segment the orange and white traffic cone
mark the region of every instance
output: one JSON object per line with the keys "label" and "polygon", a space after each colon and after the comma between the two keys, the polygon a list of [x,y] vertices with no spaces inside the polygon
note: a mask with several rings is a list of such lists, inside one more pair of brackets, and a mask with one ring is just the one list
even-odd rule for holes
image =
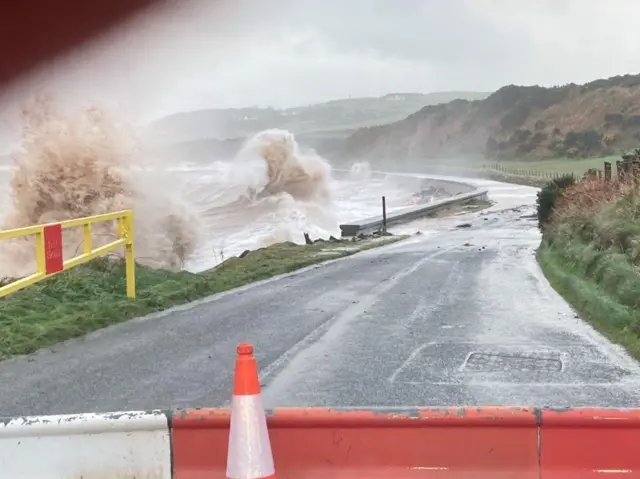
{"label": "orange and white traffic cone", "polygon": [[270,441],[266,423],[266,416],[262,402],[257,362],[253,354],[253,348],[251,344],[242,343],[237,346],[237,354],[235,368],[229,441],[228,450],[226,475],[228,479],[275,479],[275,470]]}

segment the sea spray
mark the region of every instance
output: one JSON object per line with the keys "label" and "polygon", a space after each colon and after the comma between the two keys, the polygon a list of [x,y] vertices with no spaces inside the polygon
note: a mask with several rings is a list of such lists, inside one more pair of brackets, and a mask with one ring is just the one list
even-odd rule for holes
{"label": "sea spray", "polygon": [[355,162],[351,167],[349,171],[349,178],[353,180],[369,180],[372,174],[370,165],[366,160],[361,162]]}
{"label": "sea spray", "polygon": [[[13,155],[9,192],[10,205],[2,205],[5,215],[2,230],[100,214],[132,208],[135,216],[135,238],[137,257],[140,263],[151,266],[176,269],[195,250],[198,228],[196,220],[169,190],[160,187],[158,181],[145,180],[140,171],[135,172],[136,142],[129,127],[114,121],[101,109],[94,106],[65,115],[50,97],[40,95],[22,110],[23,125],[19,151]],[[19,240],[4,241],[0,250],[0,276],[22,276],[35,271],[34,243],[33,236]],[[82,229],[64,230],[65,257],[70,258],[82,251]],[[112,223],[94,226],[93,237],[94,247],[111,242],[116,236]]]}
{"label": "sea spray", "polygon": [[[199,204],[208,205],[200,212],[211,250],[225,250],[229,254],[238,254],[245,249],[253,249],[284,241],[303,243],[305,231],[315,238],[326,238],[340,233],[334,200],[330,165],[323,159],[312,152],[302,152],[293,134],[285,130],[269,129],[258,133],[248,139],[234,158],[227,162],[212,162],[218,172],[195,186],[191,194]],[[205,254],[200,254],[198,260],[205,260]]]}
{"label": "sea spray", "polygon": [[[339,223],[378,214],[381,194],[387,195],[388,208],[405,203],[411,192],[379,180],[368,179],[365,165],[360,173],[341,180],[333,179],[330,165],[315,153],[301,150],[292,132],[272,129],[260,132],[248,139],[235,157],[213,159],[207,164],[194,165],[186,152],[169,164],[162,164],[156,157],[148,155],[128,125],[119,123],[97,107],[63,113],[48,99],[38,98],[25,112],[21,149],[14,156],[8,200],[0,202],[1,229],[113,211],[133,207],[136,218],[137,260],[154,267],[179,268],[185,258],[185,269],[201,272],[247,249],[254,249],[285,241],[303,243],[305,231],[314,239],[340,235]],[[0,277],[28,274],[35,270],[33,238],[20,242],[0,241]],[[67,242],[66,258],[82,252],[81,230]],[[111,228],[95,228],[94,245],[102,244],[115,237]],[[8,173],[2,170],[0,177],[3,184]]]}

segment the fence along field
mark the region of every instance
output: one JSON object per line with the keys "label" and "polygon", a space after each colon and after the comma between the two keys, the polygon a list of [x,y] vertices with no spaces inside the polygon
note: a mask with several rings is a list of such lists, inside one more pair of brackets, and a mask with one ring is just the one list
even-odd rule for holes
{"label": "fence along field", "polygon": [[[582,179],[591,181],[598,179],[608,182],[613,179],[613,165],[611,161],[603,161],[603,168],[590,168],[584,173],[578,173],[570,171],[549,171],[537,169],[510,168],[499,163],[493,164],[482,164],[484,170],[494,171],[501,174],[513,176],[536,178],[544,180],[551,180],[560,178],[567,175],[573,176],[576,181]],[[616,169],[616,180],[622,182],[631,179],[640,180],[640,147],[629,153],[621,155],[621,159],[615,161]]]}
{"label": "fence along field", "polygon": [[[133,299],[136,295],[135,278],[133,210],[124,210],[117,212],[74,219],[51,224],[37,225],[8,230],[0,231],[0,241],[31,236],[35,237],[35,249],[36,271],[30,275],[11,281],[4,285],[0,281],[0,298],[27,287],[44,279],[124,247],[125,253],[126,282],[127,296]],[[66,260],[64,259],[62,229],[83,228],[83,253]],[[92,234],[93,224],[115,221],[118,239],[96,248],[93,247]]]}

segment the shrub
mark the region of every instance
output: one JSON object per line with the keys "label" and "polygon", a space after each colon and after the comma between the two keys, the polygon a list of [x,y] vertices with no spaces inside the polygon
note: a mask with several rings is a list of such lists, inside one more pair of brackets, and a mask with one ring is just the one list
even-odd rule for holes
{"label": "shrub", "polygon": [[614,133],[606,133],[602,135],[601,142],[603,146],[609,146],[613,144],[616,140],[618,136]]}
{"label": "shrub", "polygon": [[566,156],[571,159],[577,158],[578,157],[580,153],[579,149],[575,147],[571,147],[565,151]]}
{"label": "shrub", "polygon": [[558,200],[566,188],[575,184],[575,178],[571,175],[566,175],[548,182],[537,194],[536,205],[537,203],[537,210],[538,226],[540,230],[543,230],[545,225],[550,221],[553,210]]}
{"label": "shrub", "polygon": [[546,124],[545,122],[541,120],[537,120],[534,126],[534,129],[537,131],[545,130]]}
{"label": "shrub", "polygon": [[637,231],[640,224],[635,218],[634,210],[637,196],[637,189],[634,185],[617,182],[602,182],[596,179],[592,179],[566,189],[562,192],[562,196],[555,203],[551,220],[545,227],[545,235],[550,236],[564,235],[570,238],[579,238],[583,241],[594,244],[598,249],[605,250],[614,247],[621,251],[625,251],[630,245],[630,239],[634,236],[633,231]]}
{"label": "shrub", "polygon": [[498,142],[494,137],[490,136],[487,140],[485,147],[485,151],[487,154],[491,154],[495,153],[498,149]]}
{"label": "shrub", "polygon": [[548,139],[549,135],[545,132],[541,131],[539,131],[532,137],[531,142],[537,145]]}

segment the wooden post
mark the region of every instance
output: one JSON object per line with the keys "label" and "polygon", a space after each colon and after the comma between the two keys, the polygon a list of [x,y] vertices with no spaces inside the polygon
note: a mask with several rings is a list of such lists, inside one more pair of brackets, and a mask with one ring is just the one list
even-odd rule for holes
{"label": "wooden post", "polygon": [[624,177],[624,174],[622,161],[618,160],[616,161],[616,165],[617,181],[619,182],[623,181]]}
{"label": "wooden post", "polygon": [[604,181],[606,182],[610,182],[612,178],[612,164],[609,162],[604,162]]}
{"label": "wooden post", "polygon": [[382,196],[382,206],[383,226],[383,233],[387,233],[387,221],[386,204],[386,200],[385,196]]}

